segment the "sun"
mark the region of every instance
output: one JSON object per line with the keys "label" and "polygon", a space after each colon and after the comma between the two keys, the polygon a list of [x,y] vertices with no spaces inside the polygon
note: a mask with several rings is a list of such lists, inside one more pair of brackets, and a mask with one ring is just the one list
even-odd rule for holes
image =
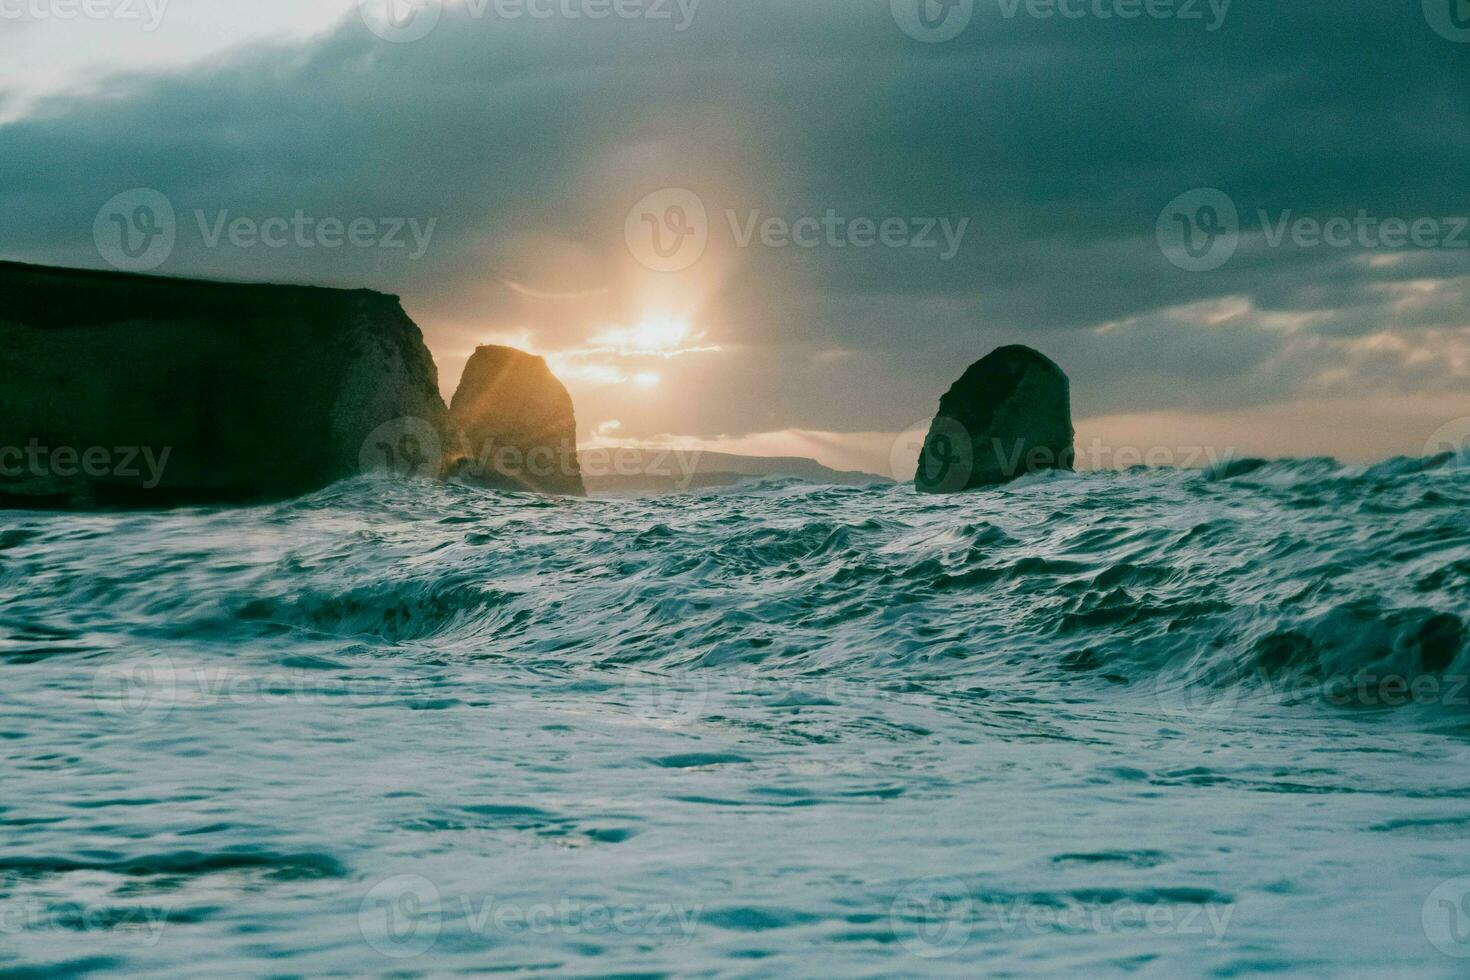
{"label": "sun", "polygon": [[624,356],[655,355],[665,355],[677,351],[690,337],[691,327],[688,321],[670,316],[651,316],[630,327],[612,328],[593,340]]}
{"label": "sun", "polygon": [[684,357],[719,353],[723,349],[718,345],[704,343],[704,331],[695,326],[691,319],[677,314],[656,313],[646,315],[628,325],[604,324],[599,331],[587,337],[582,346],[545,354],[548,363],[560,379],[600,387],[623,384],[646,392],[670,383],[665,367]]}
{"label": "sun", "polygon": [[666,351],[676,349],[687,340],[690,334],[689,322],[670,317],[653,317],[642,322],[633,328],[633,338],[640,349],[652,351]]}

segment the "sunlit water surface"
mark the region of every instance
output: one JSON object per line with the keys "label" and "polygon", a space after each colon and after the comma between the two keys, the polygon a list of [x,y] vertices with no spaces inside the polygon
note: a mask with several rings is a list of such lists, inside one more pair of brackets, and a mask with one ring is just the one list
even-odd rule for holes
{"label": "sunlit water surface", "polygon": [[710,976],[1140,974],[1463,975],[1469,954],[1470,830],[1470,606],[1470,464],[1446,459],[1351,469],[1316,460],[1221,474],[1151,471],[1034,479],[997,492],[924,499],[907,487],[831,488],[774,482],[681,497],[551,501],[439,485],[360,480],[278,507],[143,514],[0,516],[0,977],[141,971],[173,976],[546,973]]}

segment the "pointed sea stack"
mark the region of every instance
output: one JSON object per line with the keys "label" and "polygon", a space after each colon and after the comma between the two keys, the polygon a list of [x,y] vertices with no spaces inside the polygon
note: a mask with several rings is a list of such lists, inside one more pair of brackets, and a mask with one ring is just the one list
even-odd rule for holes
{"label": "pointed sea stack", "polygon": [[149,507],[279,500],[307,493],[366,470],[395,469],[429,477],[441,477],[452,434],[431,354],[396,297],[370,291],[204,281],[4,263],[0,272],[0,506],[39,508]]}
{"label": "pointed sea stack", "polygon": [[480,346],[469,361],[450,407],[451,415],[464,437],[466,458],[457,475],[463,480],[495,489],[573,496],[586,496],[577,454],[575,417],[572,399],[563,384],[554,376],[543,359],[507,346]]}
{"label": "pointed sea stack", "polygon": [[940,409],[921,452],[915,487],[922,493],[944,494],[1003,484],[1024,475],[1047,470],[1072,470],[1075,458],[1069,379],[1053,361],[1027,346],[1009,346],[998,349],[971,367],[941,400]]}

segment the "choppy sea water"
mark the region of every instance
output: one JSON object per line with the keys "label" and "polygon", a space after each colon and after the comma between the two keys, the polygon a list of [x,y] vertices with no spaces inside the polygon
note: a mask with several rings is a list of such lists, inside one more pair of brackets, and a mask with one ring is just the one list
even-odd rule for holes
{"label": "choppy sea water", "polygon": [[1075,975],[1465,975],[1470,953],[1470,464],[1447,458],[1352,468],[1317,460],[1216,472],[1144,471],[1037,478],[994,492],[926,499],[908,487],[835,488],[771,482],[687,496],[554,501],[442,485],[362,480],[276,507],[96,515],[0,513],[0,977],[151,971],[166,976],[452,974],[756,976]]}

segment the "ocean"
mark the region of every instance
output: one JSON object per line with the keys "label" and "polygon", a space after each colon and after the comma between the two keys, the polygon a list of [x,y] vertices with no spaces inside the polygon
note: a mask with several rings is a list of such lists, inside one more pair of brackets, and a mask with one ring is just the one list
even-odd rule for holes
{"label": "ocean", "polygon": [[1470,460],[1450,456],[1352,467],[1325,460],[1032,477],[996,491],[925,498],[908,486],[830,487],[772,480],[683,495],[557,501],[442,484],[360,479],[281,505],[139,513],[0,515],[0,978],[145,973],[178,977],[423,975],[690,976],[1142,975],[1464,976],[1470,953]]}

